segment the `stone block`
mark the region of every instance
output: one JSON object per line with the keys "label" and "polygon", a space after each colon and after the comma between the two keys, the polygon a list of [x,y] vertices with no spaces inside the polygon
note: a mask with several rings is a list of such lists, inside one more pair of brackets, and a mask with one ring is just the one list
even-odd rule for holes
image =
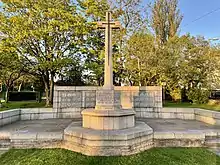
{"label": "stone block", "polygon": [[4,118],[1,120],[2,124],[2,127],[4,125],[11,124],[11,117],[7,117],[9,118]]}
{"label": "stone block", "polygon": [[51,108],[39,108],[39,113],[52,113],[53,111],[53,109]]}
{"label": "stone block", "polygon": [[176,108],[176,112],[179,113],[187,113],[194,114],[195,112],[194,108]]}
{"label": "stone block", "polygon": [[205,139],[205,134],[200,131],[187,131],[183,132],[175,132],[174,135],[175,133],[175,138],[178,139],[192,139],[190,140],[195,139]]}
{"label": "stone block", "polygon": [[162,102],[162,97],[158,97],[157,95],[157,97],[155,96],[154,98],[156,102]]}
{"label": "stone block", "polygon": [[24,113],[26,114],[21,114],[21,120],[31,120],[31,114],[30,114]]}
{"label": "stone block", "polygon": [[172,113],[176,113],[177,112],[177,108],[163,108],[162,107],[161,112],[167,113],[171,112]]}
{"label": "stone block", "polygon": [[195,114],[198,115],[208,117],[213,117],[213,112],[211,111],[200,109],[195,109]]}
{"label": "stone block", "polygon": [[76,90],[76,86],[55,86],[54,89],[56,91],[75,91]]}
{"label": "stone block", "polygon": [[118,117],[114,117],[113,121],[114,119],[113,126],[114,124],[114,129],[120,129],[120,120],[122,120]]}
{"label": "stone block", "polygon": [[119,91],[139,91],[140,87],[138,86],[114,86],[114,90]]}
{"label": "stone block", "polygon": [[76,86],[75,89],[77,91],[94,91],[99,90],[99,87],[95,86]]}
{"label": "stone block", "polygon": [[127,122],[126,120],[127,128],[129,128],[136,126],[135,125],[135,123],[134,116],[127,116],[126,118]]}
{"label": "stone block", "polygon": [[217,137],[218,136],[218,132],[215,130],[204,130],[205,137],[206,136],[213,137]]}
{"label": "stone block", "polygon": [[79,112],[70,112],[66,113],[58,113],[58,117],[61,118],[68,118],[66,119],[70,118],[74,119],[75,118],[81,118],[81,113]]}
{"label": "stone block", "polygon": [[220,112],[212,112],[213,114],[213,118],[218,119],[220,119]]}
{"label": "stone block", "polygon": [[10,139],[10,132],[8,131],[1,131],[0,134],[0,140]]}
{"label": "stone block", "polygon": [[184,113],[186,114],[183,114],[185,120],[195,120],[195,116],[194,113],[190,113],[188,114]]}
{"label": "stone block", "polygon": [[[114,125],[113,121],[114,123],[114,118],[112,117],[104,117],[103,120],[103,126],[104,130],[113,130],[114,129]],[[125,126],[126,124],[126,119],[125,121]]]}
{"label": "stone block", "polygon": [[162,91],[162,87],[158,86],[142,86],[141,85],[140,90],[149,91]]}
{"label": "stone block", "polygon": [[174,132],[154,132],[154,139],[175,139],[175,137]]}
{"label": "stone block", "polygon": [[195,119],[199,121],[204,122],[208,124],[215,125],[216,124],[216,120],[214,118],[210,117],[202,116],[195,114]]}
{"label": "stone block", "polygon": [[37,133],[37,135],[36,139],[39,140],[44,140],[42,141],[51,140],[49,141],[56,140],[63,140],[63,133],[61,132],[40,132],[42,133]]}
{"label": "stone block", "polygon": [[12,141],[21,140],[37,140],[37,133],[35,132],[29,132],[25,133],[17,131],[18,132],[12,133],[10,138]]}
{"label": "stone block", "polygon": [[84,118],[83,121],[83,127],[86,128],[90,128],[90,116],[86,116],[86,115],[82,118]]}
{"label": "stone block", "polygon": [[136,111],[136,115],[135,116],[136,118],[140,118],[141,116],[141,111]]}
{"label": "stone block", "polygon": [[218,125],[219,127],[220,123],[220,119],[215,119],[215,125]]}
{"label": "stone block", "polygon": [[31,120],[38,120],[40,115],[39,113],[31,113]]}
{"label": "stone block", "polygon": [[20,115],[16,115],[18,116],[12,116],[11,119],[11,123],[13,123],[20,120]]}
{"label": "stone block", "polygon": [[39,119],[53,119],[54,117],[54,116],[53,112],[49,113],[40,113],[39,115]]}
{"label": "stone block", "polygon": [[30,109],[26,108],[28,109],[24,108],[26,109],[21,109],[21,114],[26,114],[35,113],[39,113],[39,108],[30,108],[32,109],[28,108]]}
{"label": "stone block", "polygon": [[16,109],[15,110],[11,110],[5,111],[2,112],[2,118],[6,118],[14,116],[20,115],[20,110]]}
{"label": "stone block", "polygon": [[159,118],[166,119],[170,119],[174,118],[174,113],[159,113]]}
{"label": "stone block", "polygon": [[152,108],[143,108],[140,110],[147,112],[153,112],[155,110]]}
{"label": "stone block", "polygon": [[184,114],[182,113],[176,113],[176,118],[179,119],[184,119]]}

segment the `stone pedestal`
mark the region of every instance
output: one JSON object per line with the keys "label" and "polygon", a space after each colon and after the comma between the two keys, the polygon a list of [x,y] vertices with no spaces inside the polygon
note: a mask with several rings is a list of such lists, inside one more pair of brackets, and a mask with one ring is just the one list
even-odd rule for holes
{"label": "stone pedestal", "polygon": [[89,110],[85,110],[82,112],[83,120],[83,127],[97,130],[118,130],[122,129],[131,128],[135,126],[135,112],[131,110],[118,110],[114,111],[108,110],[101,110],[87,109]]}
{"label": "stone pedestal", "polygon": [[96,103],[95,110],[117,110],[121,109],[120,100],[120,95],[119,93],[115,93],[114,89],[110,90],[112,89],[108,89],[102,88],[104,89],[98,90],[96,92]]}
{"label": "stone pedestal", "polygon": [[143,122],[136,122],[135,127],[119,130],[98,130],[85,128],[81,127],[81,122],[74,122],[68,126],[64,131],[64,143],[62,147],[67,149],[87,155],[92,156],[109,156],[130,155],[135,154],[153,147],[153,130],[148,125]]}
{"label": "stone pedestal", "polygon": [[87,109],[83,111],[82,110],[83,126],[84,128],[88,128],[96,130],[118,130],[122,129],[131,128],[135,126],[135,112],[132,110],[121,110],[120,99],[120,94],[115,93],[115,91],[110,89],[102,88],[104,89],[98,90],[96,92],[96,105],[95,109]]}

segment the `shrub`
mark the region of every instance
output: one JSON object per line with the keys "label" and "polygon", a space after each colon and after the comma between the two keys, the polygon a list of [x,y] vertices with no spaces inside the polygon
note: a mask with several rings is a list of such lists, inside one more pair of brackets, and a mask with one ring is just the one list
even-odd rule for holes
{"label": "shrub", "polygon": [[210,90],[198,88],[194,88],[190,89],[187,93],[188,98],[190,101],[191,99],[193,103],[200,104],[208,103],[209,100]]}

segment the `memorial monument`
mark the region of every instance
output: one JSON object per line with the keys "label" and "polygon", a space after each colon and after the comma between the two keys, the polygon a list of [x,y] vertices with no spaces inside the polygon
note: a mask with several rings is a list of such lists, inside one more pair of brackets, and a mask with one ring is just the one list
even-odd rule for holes
{"label": "memorial monument", "polygon": [[116,93],[115,94],[113,83],[113,77],[112,54],[112,29],[119,29],[120,27],[120,22],[112,22],[111,19],[111,12],[107,12],[106,15],[106,22],[98,22],[98,28],[103,29],[104,27],[105,31],[105,64],[104,81],[104,85],[101,89],[96,91],[96,104],[95,109],[89,109],[85,110],[82,112],[83,122],[83,127],[88,128],[102,130],[114,130],[127,128],[132,127],[134,127],[134,122],[135,112],[132,110],[121,110],[120,100],[120,96]]}
{"label": "memorial monument", "polygon": [[124,155],[128,155],[140,152],[149,148],[153,147],[152,137],[153,135],[153,131],[148,125],[143,122],[135,122],[135,113],[133,109],[122,109],[120,98],[121,98],[120,93],[114,90],[113,82],[112,59],[112,30],[120,28],[120,22],[112,22],[111,16],[111,12],[108,11],[106,14],[106,22],[98,22],[97,24],[99,29],[105,29],[105,67],[104,86],[96,89],[96,103],[95,108],[86,109],[82,111],[82,122],[74,122],[67,127],[64,132],[64,138],[66,142],[66,148],[78,152],[88,155],[99,156]]}

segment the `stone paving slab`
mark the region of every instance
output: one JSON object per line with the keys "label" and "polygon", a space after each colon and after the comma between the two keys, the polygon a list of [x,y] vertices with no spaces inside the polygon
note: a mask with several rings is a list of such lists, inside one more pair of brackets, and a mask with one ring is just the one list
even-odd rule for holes
{"label": "stone paving slab", "polygon": [[64,129],[72,122],[72,119],[48,119],[46,120],[39,120],[23,121],[19,121],[9,125],[4,126],[0,128],[0,139],[7,139],[11,137],[17,137],[16,135],[20,136],[25,135],[27,139],[29,137],[35,138],[38,135],[40,135],[39,138],[42,138],[41,135],[45,137],[55,134],[59,135],[59,138],[63,133]]}
{"label": "stone paving slab", "polygon": [[218,131],[220,132],[220,126],[207,124],[199,121],[191,120],[172,119],[143,119],[139,118],[136,120],[141,121],[142,121],[149,125],[153,130],[157,132],[161,132],[168,131],[168,132],[175,131],[191,131],[200,130],[204,130],[211,131],[209,130]]}

